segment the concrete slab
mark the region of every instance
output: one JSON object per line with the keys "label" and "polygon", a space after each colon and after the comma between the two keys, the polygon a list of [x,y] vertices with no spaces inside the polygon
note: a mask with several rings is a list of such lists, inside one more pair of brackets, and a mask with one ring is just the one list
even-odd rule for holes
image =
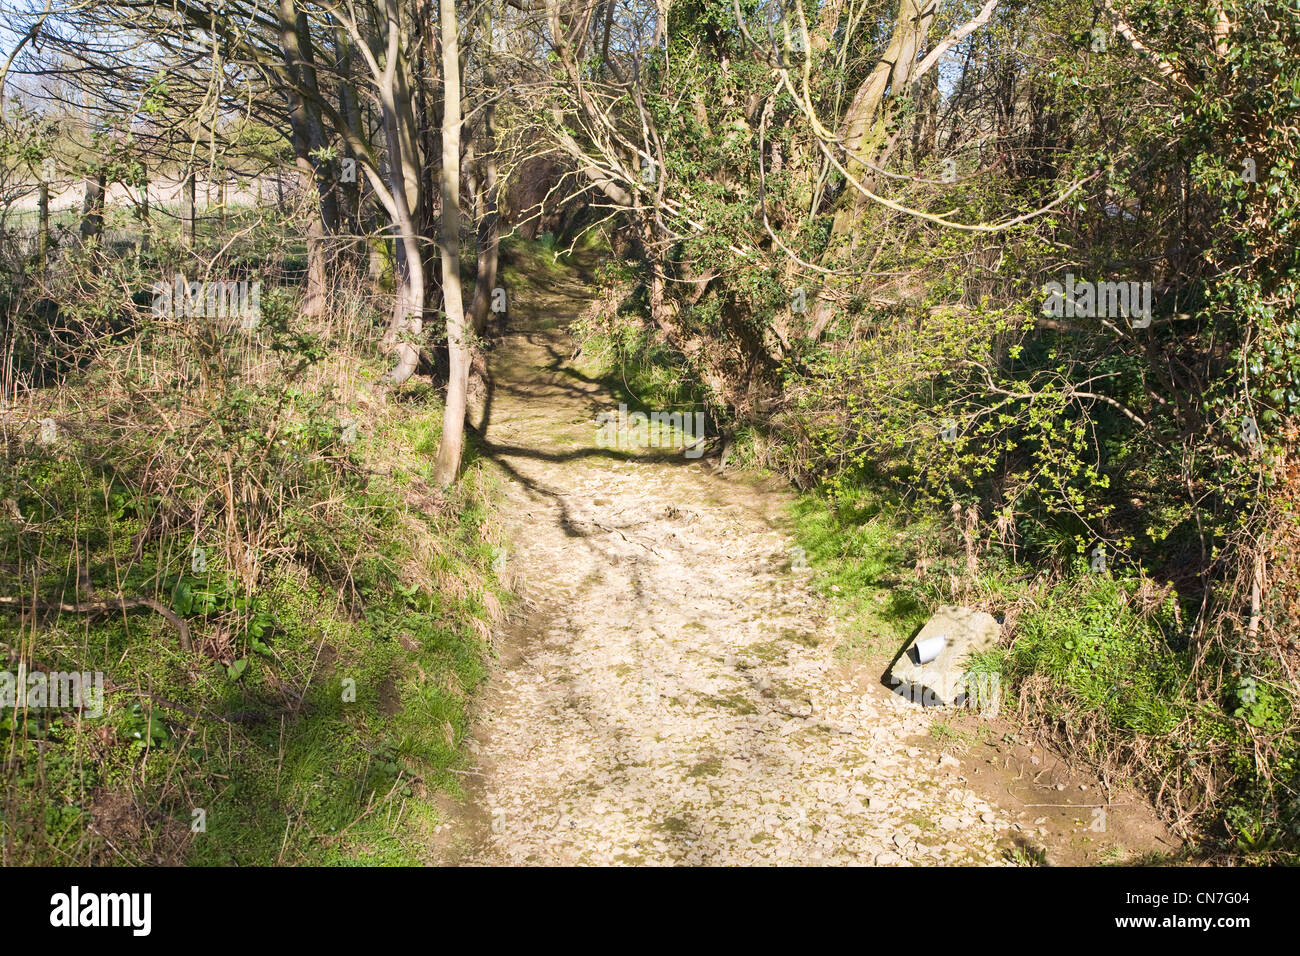
{"label": "concrete slab", "polygon": [[[1001,632],[1000,625],[989,613],[959,606],[941,606],[909,644],[890,670],[890,682],[896,692],[926,706],[949,705],[960,702],[969,694],[987,700],[988,687],[968,688],[965,669],[970,656],[990,648],[996,644]],[[942,646],[933,660],[922,663],[917,645],[935,646],[941,638]]]}

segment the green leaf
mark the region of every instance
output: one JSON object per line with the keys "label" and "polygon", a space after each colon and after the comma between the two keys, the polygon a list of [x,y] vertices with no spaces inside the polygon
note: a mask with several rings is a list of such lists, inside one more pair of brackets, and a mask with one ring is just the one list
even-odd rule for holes
{"label": "green leaf", "polygon": [[192,588],[182,580],[177,582],[172,594],[172,600],[173,608],[177,614],[183,617],[187,616],[193,611],[194,600]]}
{"label": "green leaf", "polygon": [[159,741],[165,741],[169,740],[171,736],[163,722],[156,717],[150,714],[147,725],[147,734],[151,739]]}

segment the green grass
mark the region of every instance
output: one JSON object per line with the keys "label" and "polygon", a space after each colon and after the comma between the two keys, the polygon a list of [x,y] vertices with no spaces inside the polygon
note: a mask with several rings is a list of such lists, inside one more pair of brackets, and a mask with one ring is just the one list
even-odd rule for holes
{"label": "green grass", "polygon": [[[103,672],[109,685],[103,717],[24,709],[0,712],[0,858],[7,864],[408,864],[428,861],[441,795],[458,793],[470,701],[486,673],[490,630],[508,597],[492,572],[494,479],[469,446],[459,486],[444,494],[431,482],[443,412],[437,388],[415,382],[379,405],[368,386],[388,365],[373,347],[382,318],[360,311],[346,322],[335,309],[312,325],[298,314],[293,294],[268,291],[255,344],[242,344],[200,329],[189,338],[145,320],[121,324],[121,338],[83,343],[96,360],[31,393],[33,407],[0,431],[0,597],[86,601],[83,572],[97,593],[154,598],[187,622],[195,650],[182,652],[177,627],[148,607],[104,614],[26,613],[0,605],[0,670],[16,671],[20,657],[35,669]],[[130,313],[121,290],[135,284],[108,278],[101,303],[71,304],[92,318]],[[27,418],[59,418],[59,440],[43,446]],[[341,437],[348,419],[360,423],[355,443]]]}
{"label": "green grass", "polygon": [[803,549],[813,576],[813,586],[833,603],[843,620],[843,637],[836,650],[845,660],[894,654],[929,616],[924,593],[908,576],[918,537],[926,532],[922,524],[902,525],[880,499],[864,491],[833,508],[825,498],[810,494],[800,496],[791,508],[794,543]]}
{"label": "green grass", "polygon": [[1078,707],[1104,717],[1111,726],[1132,733],[1158,736],[1171,733],[1188,715],[1180,689],[1190,674],[1190,655],[1172,645],[1178,634],[1171,599],[1164,606],[1145,613],[1134,608],[1130,600],[1131,584],[1104,574],[1083,574],[1054,588],[1019,617],[1016,644],[1001,655],[1006,671],[1014,679],[1037,674],[1070,691],[1068,697],[1054,698],[1063,706]]}
{"label": "green grass", "polygon": [[987,728],[978,728],[974,730],[966,730],[955,727],[946,721],[939,720],[930,725],[929,731],[932,738],[945,749],[954,749],[964,753],[982,738],[987,736]]}
{"label": "green grass", "polygon": [[519,284],[564,277],[570,268],[569,256],[559,253],[553,244],[548,246],[538,241],[524,239],[512,233],[501,238],[499,248],[499,263],[508,271],[503,277],[507,282],[507,289],[511,288],[510,280],[512,276],[517,277]]}
{"label": "green grass", "polygon": [[[183,550],[160,548],[121,580],[122,592],[144,591],[159,571],[198,594],[216,597],[186,615],[197,642],[261,615],[265,628],[230,636],[229,663],[179,654],[172,627],[155,614],[86,621],[65,613],[34,636],[39,661],[51,669],[103,670],[112,684],[131,688],[108,694],[106,712],[99,720],[9,714],[0,726],[0,743],[11,760],[1,821],[7,862],[186,862],[195,864],[340,863],[409,864],[423,861],[436,815],[428,798],[434,792],[455,792],[469,699],[485,675],[484,593],[458,594],[401,583],[404,569],[435,576],[433,580],[490,579],[491,548],[483,534],[486,490],[471,473],[453,519],[420,513],[402,504],[402,489],[382,481],[348,492],[347,511],[365,516],[350,535],[318,528],[309,548],[362,548],[353,572],[354,600],[344,599],[335,581],[291,561],[273,567],[250,600],[232,590],[219,561],[200,576],[185,568]],[[112,504],[74,459],[25,471],[18,484],[54,506],[47,516],[30,496],[19,496],[28,521],[40,521],[51,542],[73,535],[104,562],[126,561],[125,547],[144,527],[145,515]],[[368,440],[376,447],[410,448],[417,477],[434,452],[441,407],[426,402]],[[412,549],[412,520],[442,545],[432,556]],[[0,632],[11,655],[18,621],[0,612]],[[128,808],[119,820],[101,824],[108,806]],[[206,832],[190,832],[198,810],[206,815]],[[20,545],[8,539],[0,552],[12,556]]]}
{"label": "green grass", "polygon": [[706,392],[671,348],[658,340],[650,330],[622,331],[617,334],[583,327],[574,330],[583,346],[578,368],[585,373],[602,379],[614,392],[617,398],[629,406],[629,411],[679,411],[692,414],[707,409]]}
{"label": "green grass", "polygon": [[[1143,602],[1141,580],[1090,571],[1083,561],[1051,583],[1034,568],[994,553],[982,555],[978,575],[967,580],[955,530],[941,521],[913,518],[881,491],[853,489],[830,498],[803,494],[792,507],[795,544],[805,549],[814,584],[840,611],[846,636],[836,648],[843,657],[877,663],[896,654],[939,604],[965,602],[1014,620],[1009,640],[971,660],[971,674],[998,674],[1003,693],[1030,701],[1030,718],[1050,735],[1059,734],[1071,757],[1087,765],[1109,768],[1113,778],[1156,793],[1173,778],[1195,791],[1212,773],[1223,789],[1215,811],[1202,819],[1205,848],[1228,847],[1248,860],[1286,859],[1300,826],[1300,802],[1285,795],[1300,766],[1295,740],[1282,744],[1264,765],[1254,762],[1256,734],[1282,732],[1293,716],[1272,675],[1238,675],[1217,702],[1198,701],[1193,693],[1195,656],[1182,627],[1173,594],[1152,606]],[[931,730],[940,742],[963,744],[959,733],[940,721]],[[918,576],[913,565],[920,553],[928,557],[927,572]]]}

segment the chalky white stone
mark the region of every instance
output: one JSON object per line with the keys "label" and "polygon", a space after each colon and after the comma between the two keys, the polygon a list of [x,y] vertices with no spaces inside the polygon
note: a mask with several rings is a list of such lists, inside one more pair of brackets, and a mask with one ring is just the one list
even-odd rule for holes
{"label": "chalky white stone", "polygon": [[[898,694],[924,705],[952,705],[967,694],[966,666],[971,655],[991,648],[997,641],[1001,629],[995,619],[986,612],[964,607],[944,605],[940,607],[920,631],[891,668],[890,681]],[[917,647],[940,637],[944,638],[944,646],[934,658],[926,663],[919,663]]]}

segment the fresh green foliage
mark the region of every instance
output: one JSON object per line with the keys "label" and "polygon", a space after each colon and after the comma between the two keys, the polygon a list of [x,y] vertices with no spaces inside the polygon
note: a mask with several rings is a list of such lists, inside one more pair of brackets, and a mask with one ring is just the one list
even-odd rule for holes
{"label": "fresh green foliage", "polygon": [[[61,322],[82,334],[36,345],[8,369],[31,385],[32,413],[56,422],[52,442],[27,417],[2,419],[0,567],[26,609],[0,605],[0,667],[103,673],[104,715],[21,709],[0,714],[5,800],[0,806],[0,851],[6,863],[411,864],[425,862],[438,816],[431,797],[456,791],[470,698],[485,674],[488,635],[506,596],[491,571],[490,480],[472,461],[454,494],[436,494],[428,485],[441,428],[442,402],[429,386],[409,388],[400,402],[378,407],[368,387],[385,366],[366,299],[337,288],[325,318],[304,319],[290,283],[264,265],[260,317],[249,331],[207,316],[183,321],[151,311],[151,277],[199,268],[184,249],[160,240],[142,257],[111,257],[91,246],[64,256],[52,294]],[[176,622],[151,605],[79,613],[48,610],[47,603],[92,604],[116,597],[152,601],[183,622],[194,648],[184,652]],[[8,301],[16,331],[51,321],[20,296]],[[211,268],[239,274],[245,261],[238,255]]]}

